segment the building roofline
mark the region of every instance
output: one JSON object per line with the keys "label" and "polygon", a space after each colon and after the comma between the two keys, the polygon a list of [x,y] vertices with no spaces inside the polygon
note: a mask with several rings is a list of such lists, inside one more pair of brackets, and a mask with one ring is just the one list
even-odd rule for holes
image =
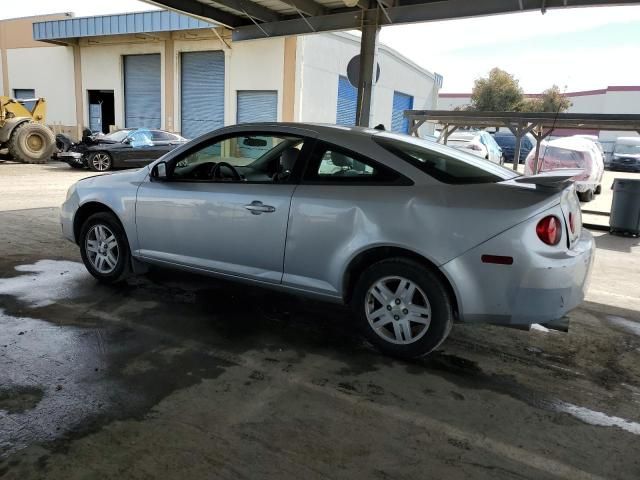
{"label": "building roofline", "polygon": [[[420,73],[429,77],[435,81],[437,74],[422,67],[406,57],[396,50],[386,44],[380,43],[379,48],[392,55],[399,60]],[[360,45],[360,38],[356,35],[346,32],[327,32],[326,34],[342,38],[351,41]]]}

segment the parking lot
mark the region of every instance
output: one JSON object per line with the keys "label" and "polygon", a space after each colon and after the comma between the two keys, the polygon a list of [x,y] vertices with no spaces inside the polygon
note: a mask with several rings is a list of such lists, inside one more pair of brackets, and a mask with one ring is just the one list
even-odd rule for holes
{"label": "parking lot", "polygon": [[[570,314],[571,326],[568,334],[537,328],[527,332],[490,326],[457,326],[440,349],[424,360],[409,363],[380,355],[359,337],[345,309],[286,295],[191,275],[155,270],[120,287],[99,286],[83,267],[77,247],[61,238],[57,209],[69,185],[92,172],[71,170],[63,164],[27,165],[0,162],[0,477],[5,478],[261,478],[503,478],[638,479],[640,475],[640,340],[640,240],[595,232],[598,250],[586,303]],[[621,175],[606,171],[602,195],[587,209],[604,210],[610,201],[611,179]]]}

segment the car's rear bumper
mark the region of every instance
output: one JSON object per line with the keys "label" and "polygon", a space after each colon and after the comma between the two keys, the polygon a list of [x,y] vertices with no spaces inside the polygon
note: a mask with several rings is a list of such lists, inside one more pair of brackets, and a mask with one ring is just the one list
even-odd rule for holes
{"label": "car's rear bumper", "polygon": [[[511,325],[525,325],[557,321],[577,306],[584,300],[594,256],[595,246],[592,235],[584,229],[580,238],[571,250],[549,254],[532,251],[524,244],[517,241],[517,235],[500,235],[444,265],[443,270],[452,282],[457,297],[461,321],[472,323],[478,322]],[[483,264],[480,257],[484,254],[504,255],[510,246],[515,247],[513,265]]]}

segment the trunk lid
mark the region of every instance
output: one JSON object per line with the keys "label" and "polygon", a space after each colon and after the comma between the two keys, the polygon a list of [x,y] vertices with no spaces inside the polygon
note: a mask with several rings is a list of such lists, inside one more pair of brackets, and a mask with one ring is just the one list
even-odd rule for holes
{"label": "trunk lid", "polygon": [[537,189],[561,192],[560,197],[560,206],[563,213],[565,227],[565,233],[567,236],[567,246],[570,250],[576,244],[580,237],[582,226],[582,220],[580,204],[576,192],[574,182],[575,178],[583,174],[583,170],[579,169],[561,169],[550,172],[545,172],[537,175],[526,177],[518,177],[512,181],[516,183],[529,186]]}

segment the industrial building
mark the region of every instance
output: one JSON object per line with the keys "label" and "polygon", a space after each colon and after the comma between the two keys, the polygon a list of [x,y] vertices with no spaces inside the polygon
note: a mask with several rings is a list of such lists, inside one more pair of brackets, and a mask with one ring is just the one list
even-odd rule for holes
{"label": "industrial building", "polygon": [[[0,47],[2,55],[2,92],[19,98],[46,97],[48,104],[47,123],[74,136],[85,126],[106,132],[113,128],[132,127],[164,128],[190,138],[225,125],[250,121],[310,121],[351,125],[355,124],[357,91],[347,78],[347,64],[359,51],[359,38],[345,32],[238,42],[232,42],[229,29],[170,11],[155,11],[126,14],[76,18],[68,14],[0,21]],[[371,124],[383,123],[387,129],[406,132],[408,124],[401,114],[407,108],[435,108],[442,77],[418,66],[391,49],[381,45],[378,50],[379,78],[374,88]],[[33,65],[38,65],[41,75],[33,75]]]}

